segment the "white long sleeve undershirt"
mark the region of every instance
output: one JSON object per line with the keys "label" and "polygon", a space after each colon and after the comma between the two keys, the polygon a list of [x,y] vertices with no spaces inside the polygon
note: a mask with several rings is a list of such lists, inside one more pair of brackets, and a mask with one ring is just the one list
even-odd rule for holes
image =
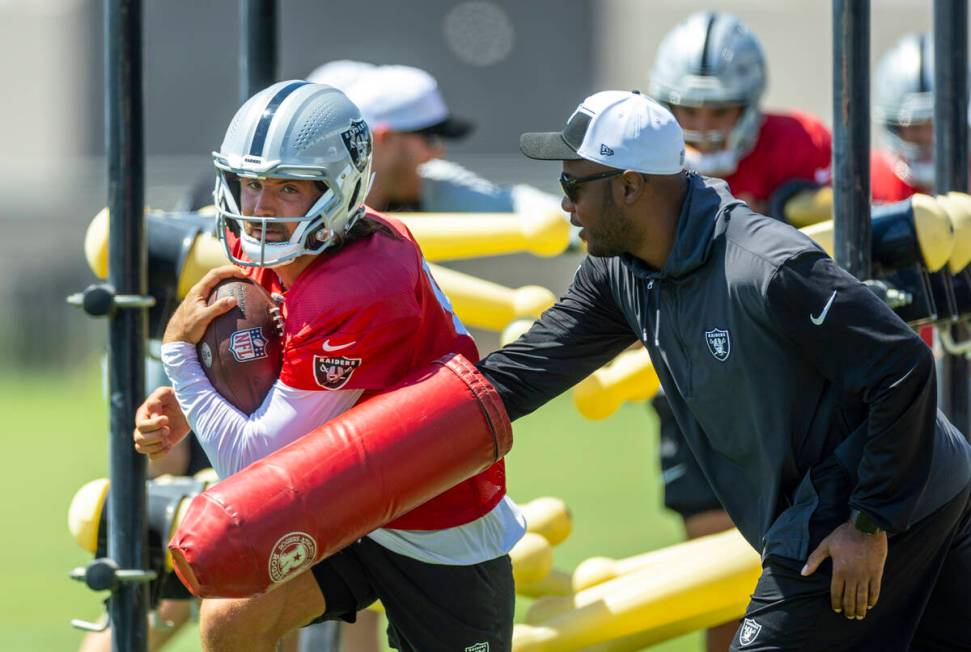
{"label": "white long sleeve undershirt", "polygon": [[[294,441],[306,433],[351,408],[359,399],[364,390],[319,391],[294,389],[277,380],[260,407],[251,415],[246,415],[229,403],[214,389],[198,361],[195,345],[184,342],[162,344],[161,353],[162,361],[180,406],[219,477],[224,478]],[[472,565],[506,555],[525,532],[525,518],[516,504],[507,495],[489,513],[471,522],[449,529],[424,531],[381,528],[367,535],[381,545],[397,553],[428,563],[452,565]]]}

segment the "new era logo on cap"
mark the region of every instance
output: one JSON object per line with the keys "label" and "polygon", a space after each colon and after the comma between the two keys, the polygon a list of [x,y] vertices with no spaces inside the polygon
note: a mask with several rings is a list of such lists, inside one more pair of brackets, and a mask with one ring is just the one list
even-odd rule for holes
{"label": "new era logo on cap", "polygon": [[682,130],[672,114],[657,102],[635,91],[603,91],[585,99],[571,116],[562,132],[531,133],[523,134],[520,143],[521,150],[527,157],[543,160],[589,160],[617,169],[631,170],[648,174],[677,174],[683,169],[684,141]]}

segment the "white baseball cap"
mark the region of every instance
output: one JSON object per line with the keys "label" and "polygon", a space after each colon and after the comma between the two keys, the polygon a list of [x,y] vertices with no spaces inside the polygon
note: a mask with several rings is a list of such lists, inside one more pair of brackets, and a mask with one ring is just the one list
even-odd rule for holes
{"label": "white baseball cap", "polygon": [[426,133],[450,139],[464,138],[474,129],[472,123],[452,116],[440,92],[436,79],[422,69],[401,65],[387,65],[377,66],[349,60],[343,60],[324,65],[313,72],[308,80],[337,86],[359,107],[366,121],[372,129],[383,127],[393,131]]}
{"label": "white baseball cap", "polygon": [[637,91],[603,91],[586,98],[571,116],[562,132],[525,133],[521,136],[520,149],[529,158],[541,160],[588,160],[614,168],[661,175],[676,174],[684,168],[685,147],[682,130],[673,115],[662,105]]}
{"label": "white baseball cap", "polygon": [[324,63],[312,71],[305,79],[310,82],[330,85],[347,94],[347,89],[355,83],[364,74],[377,67],[373,64],[355,60],[343,59]]}

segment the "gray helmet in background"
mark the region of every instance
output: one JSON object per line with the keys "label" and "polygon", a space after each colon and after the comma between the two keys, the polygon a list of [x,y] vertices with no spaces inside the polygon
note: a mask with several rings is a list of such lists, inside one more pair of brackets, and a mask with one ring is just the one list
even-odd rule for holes
{"label": "gray helmet in background", "polygon": [[934,180],[933,149],[904,140],[900,135],[900,128],[930,122],[934,115],[934,82],[933,37],[929,34],[908,34],[900,39],[880,60],[874,79],[873,100],[873,114],[879,125],[881,135],[887,146],[899,158],[899,164],[895,166],[895,173],[913,185],[924,187],[932,187]]}
{"label": "gray helmet in background", "polygon": [[[372,143],[371,133],[358,108],[340,90],[326,85],[292,80],[277,83],[257,93],[242,106],[231,121],[220,149],[212,154],[217,176],[214,196],[219,222],[219,232],[231,261],[244,266],[273,267],[285,264],[302,255],[317,254],[338,242],[365,212],[364,203],[371,177]],[[241,214],[240,178],[277,178],[318,181],[325,189],[316,203],[303,216],[255,217]],[[266,242],[266,223],[297,223],[290,240],[282,242]],[[237,232],[248,261],[233,256],[225,236],[226,227]],[[242,227],[243,221],[263,226],[259,240],[248,235]]]}
{"label": "gray helmet in background", "polygon": [[[728,135],[714,132],[683,131],[687,143],[724,143],[723,150],[717,156],[717,166],[730,166],[732,173],[739,162],[754,147],[762,121],[760,102],[766,87],[767,77],[764,52],[760,43],[750,29],[735,16],[721,12],[702,11],[692,14],[668,33],[659,46],[649,80],[649,92],[656,100],[670,106],[697,107],[715,105],[740,105],[744,107],[742,115]],[[695,152],[686,156],[686,165],[706,173],[704,157]]]}

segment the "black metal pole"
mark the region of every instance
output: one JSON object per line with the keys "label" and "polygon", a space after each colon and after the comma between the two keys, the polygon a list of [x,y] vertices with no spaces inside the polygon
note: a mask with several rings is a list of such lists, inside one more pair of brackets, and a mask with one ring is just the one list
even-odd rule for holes
{"label": "black metal pole", "polygon": [[[107,55],[106,62],[106,146],[108,161],[108,201],[111,223],[109,246],[109,283],[119,295],[144,295],[146,291],[146,245],[144,231],[144,175],[142,49],[142,0],[106,0],[106,27]],[[111,487],[108,500],[108,555],[122,569],[143,569],[146,560],[145,495],[145,458],[134,451],[131,438],[135,408],[144,396],[144,369],[146,314],[145,309],[120,309],[109,314],[109,381],[110,415],[109,468]],[[139,652],[147,649],[147,588],[143,583],[120,582],[109,598],[109,613],[113,629],[112,649],[119,652]]]}
{"label": "black metal pole", "polygon": [[241,23],[239,61],[240,65],[240,101],[243,102],[260,90],[272,84],[277,79],[278,22],[277,0],[241,0]]}
{"label": "black metal pole", "polygon": [[870,177],[869,172],[870,129],[869,90],[870,7],[869,0],[833,0],[833,124],[833,174],[835,241],[835,261],[859,279],[868,279],[871,273]]}
{"label": "black metal pole", "polygon": [[[968,192],[968,41],[967,32],[968,10],[967,0],[934,0],[934,122],[935,186],[938,195],[953,191]],[[969,418],[969,396],[970,388],[968,359],[962,355],[952,355],[945,352],[939,364],[939,405],[952,422],[971,438],[971,422]],[[965,324],[941,325],[950,330],[953,341],[966,341],[970,333]]]}

